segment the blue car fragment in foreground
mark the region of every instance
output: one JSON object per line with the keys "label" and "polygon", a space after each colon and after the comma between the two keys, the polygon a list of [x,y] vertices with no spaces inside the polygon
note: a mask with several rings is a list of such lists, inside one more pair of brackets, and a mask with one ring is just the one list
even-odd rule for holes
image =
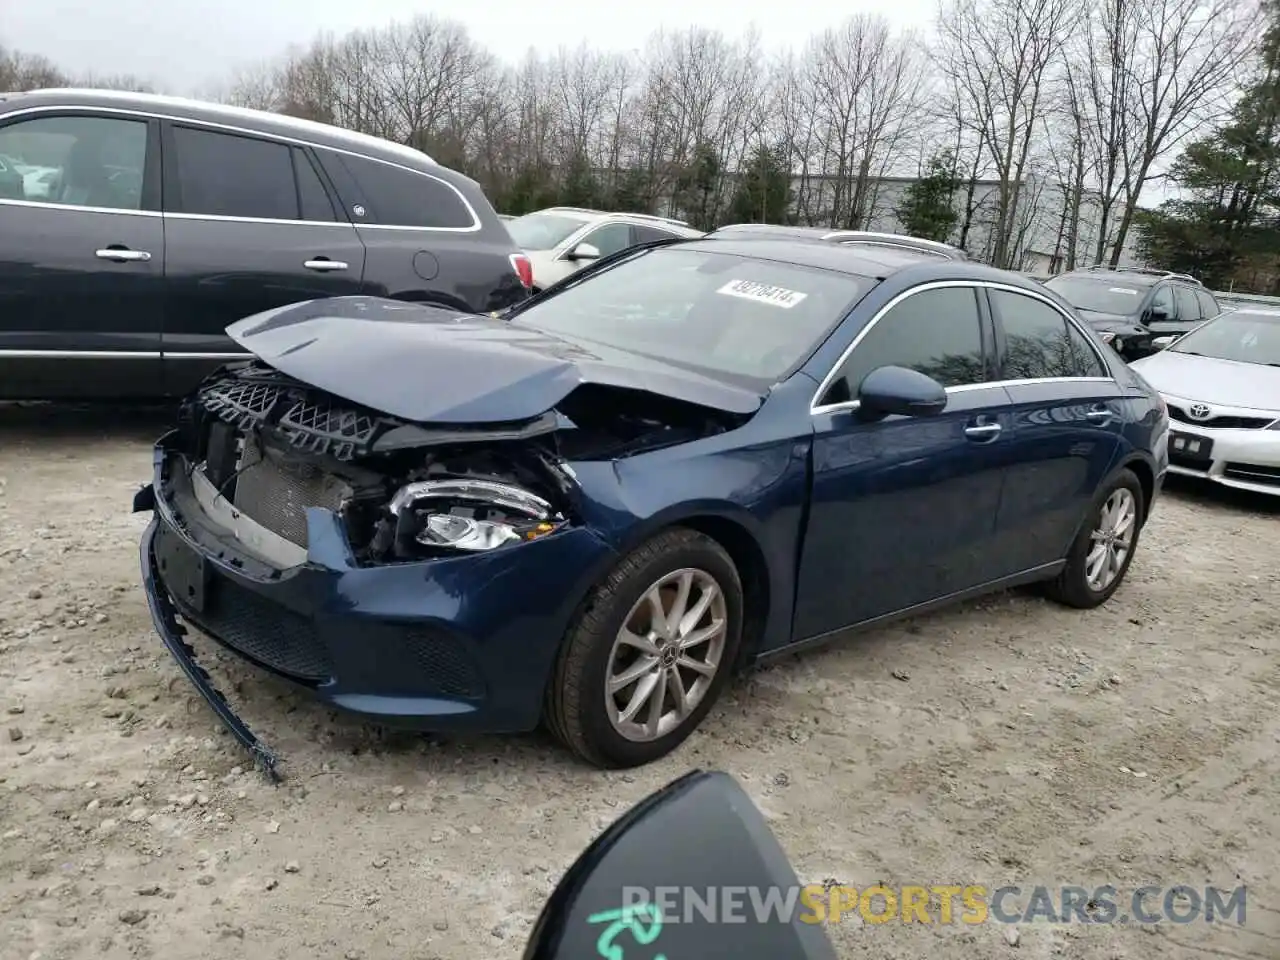
{"label": "blue car fragment in foreground", "polygon": [[134,506],[154,513],[142,544],[143,580],[161,638],[232,731],[271,770],[276,761],[222,699],[183,633],[191,625],[252,663],[305,687],[326,703],[372,720],[431,730],[527,731],[544,721],[576,754],[601,767],[634,767],[669,753],[697,727],[736,668],[862,627],[1015,584],[1043,581],[1050,596],[1081,609],[1104,603],[1121,583],[1166,470],[1167,416],[1158,395],[1045,289],[1010,273],[915,252],[764,238],[654,243],[598,262],[499,319],[362,296],[313,301],[246,318],[228,332],[256,358],[215,373],[185,405],[179,427],[157,443],[153,478]]}

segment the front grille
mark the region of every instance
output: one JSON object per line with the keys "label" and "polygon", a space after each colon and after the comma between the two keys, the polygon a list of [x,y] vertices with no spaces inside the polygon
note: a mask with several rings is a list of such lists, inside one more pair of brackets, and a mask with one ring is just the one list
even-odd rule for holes
{"label": "front grille", "polygon": [[243,431],[258,427],[272,427],[285,442],[305,452],[325,455],[345,461],[370,453],[376,440],[387,431],[402,425],[401,421],[346,402],[277,374],[252,368],[232,372],[201,387],[200,401],[206,411]]}
{"label": "front grille", "polygon": [[1205,419],[1194,419],[1183,409],[1170,404],[1167,409],[1171,419],[1181,422],[1216,429],[1262,429],[1274,422],[1276,418],[1257,417],[1226,415],[1212,417]]}
{"label": "front grille", "polygon": [[1253,465],[1234,462],[1227,462],[1224,467],[1224,476],[1241,481],[1270,486],[1280,486],[1280,468],[1274,467]]}
{"label": "front grille", "polygon": [[179,598],[175,597],[179,610],[184,617],[224,644],[265,668],[306,683],[318,683],[330,679],[334,672],[331,660],[312,623],[309,619],[280,606],[231,581],[216,580],[210,584],[203,611],[196,613],[185,608]]}
{"label": "front grille", "polygon": [[234,505],[250,518],[288,541],[303,547],[308,546],[306,523],[306,508],[314,506],[337,512],[351,489],[338,478],[312,464],[285,458],[277,453],[261,448],[246,440],[238,470],[233,498]]}

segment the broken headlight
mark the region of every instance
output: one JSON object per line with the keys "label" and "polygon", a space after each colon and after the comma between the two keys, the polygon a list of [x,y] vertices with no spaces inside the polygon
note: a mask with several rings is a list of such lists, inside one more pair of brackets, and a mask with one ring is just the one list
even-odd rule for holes
{"label": "broken headlight", "polygon": [[388,505],[390,523],[383,528],[381,552],[393,545],[398,556],[413,555],[414,546],[470,552],[487,551],[511,542],[531,540],[555,530],[560,519],[549,502],[518,487],[493,481],[470,479],[446,479],[411,482],[398,490]]}

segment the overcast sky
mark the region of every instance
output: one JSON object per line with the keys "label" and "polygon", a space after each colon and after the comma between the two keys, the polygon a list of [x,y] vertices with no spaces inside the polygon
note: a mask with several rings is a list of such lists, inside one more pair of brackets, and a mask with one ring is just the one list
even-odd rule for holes
{"label": "overcast sky", "polygon": [[800,44],[812,33],[861,11],[880,12],[898,25],[927,28],[936,10],[935,0],[899,0],[891,5],[873,0],[706,0],[700,3],[689,0],[480,0],[470,3],[431,4],[406,0],[69,0],[0,0],[0,43],[44,55],[69,72],[126,73],[148,78],[171,93],[191,94],[223,79],[236,67],[269,58],[324,31],[340,32],[430,13],[464,22],[474,37],[501,58],[519,60],[531,46],[545,52],[587,41],[602,49],[624,50],[638,48],[651,31],[699,25],[738,35],[753,21],[768,48]]}

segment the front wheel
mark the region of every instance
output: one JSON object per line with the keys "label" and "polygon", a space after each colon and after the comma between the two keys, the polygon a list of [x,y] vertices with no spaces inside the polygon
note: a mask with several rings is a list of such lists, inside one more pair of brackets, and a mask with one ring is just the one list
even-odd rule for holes
{"label": "front wheel", "polygon": [[1075,608],[1091,609],[1107,601],[1119,587],[1130,565],[1138,543],[1145,504],[1141,483],[1132,471],[1126,469],[1121,471],[1099,491],[1080,531],[1068,552],[1067,565],[1058,577],[1047,585],[1046,592],[1051,599]]}
{"label": "front wheel", "polygon": [[547,693],[546,715],[550,728],[565,745],[595,766],[625,769],[651,762],[671,752],[691,734],[711,708],[732,672],[741,638],[743,600],[740,577],[730,557],[717,542],[695,531],[679,528],[662,532],[629,554],[591,594],[564,641]]}

